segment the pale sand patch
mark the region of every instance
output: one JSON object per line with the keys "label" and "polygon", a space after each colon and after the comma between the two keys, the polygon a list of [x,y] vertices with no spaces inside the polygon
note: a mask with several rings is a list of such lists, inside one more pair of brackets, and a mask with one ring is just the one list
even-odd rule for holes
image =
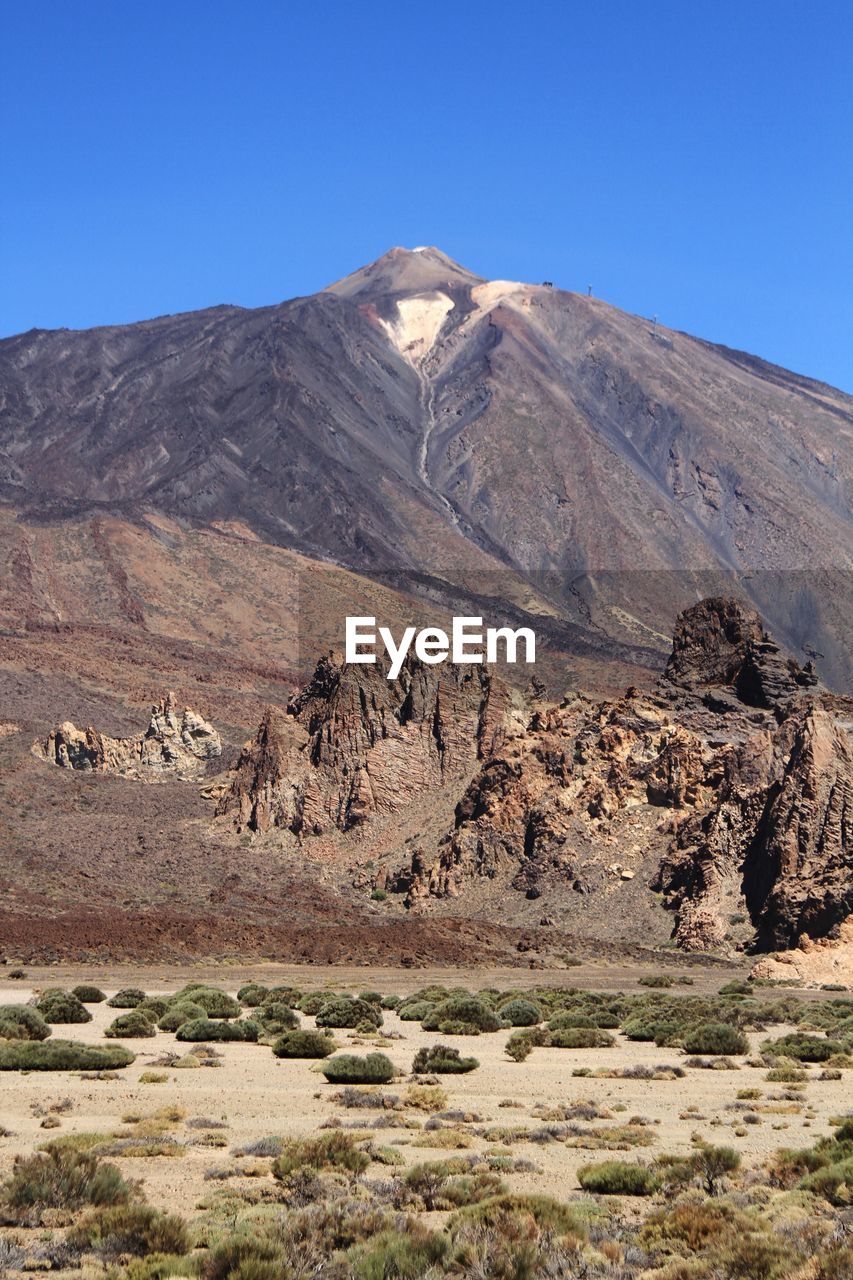
{"label": "pale sand patch", "polygon": [[[806,1146],[831,1130],[827,1119],[849,1107],[849,1079],[820,1083],[813,1067],[806,1093],[818,1116],[805,1128],[803,1115],[765,1115],[740,1138],[731,1129],[738,1112],[725,1109],[740,1088],[756,1086],[766,1095],[780,1090],[764,1081],[765,1071],[743,1065],[731,1072],[688,1070],[685,1079],[663,1082],[572,1077],[573,1068],[684,1062],[678,1051],[623,1040],[607,1051],[536,1049],[524,1063],[508,1061],[503,1050],[510,1031],[472,1037],[453,1037],[449,1042],[482,1062],[470,1075],[443,1077],[449,1107],[479,1114],[484,1124],[538,1128],[543,1123],[530,1114],[536,1103],[554,1106],[587,1099],[607,1108],[625,1105],[610,1121],[590,1122],[591,1129],[624,1123],[634,1114],[649,1118],[654,1146],[613,1154],[614,1158],[643,1161],[663,1152],[688,1153],[694,1132],[710,1141],[736,1146],[749,1166],[783,1146]],[[342,1110],[331,1101],[335,1091],[308,1061],[277,1061],[267,1046],[222,1044],[221,1067],[169,1071],[166,1084],[141,1085],[139,1077],[162,1052],[189,1050],[168,1033],[158,1032],[155,1038],[125,1042],[138,1056],[116,1081],[88,1081],[67,1073],[0,1073],[0,1123],[14,1135],[0,1141],[0,1178],[7,1176],[14,1156],[63,1133],[115,1130],[126,1112],[149,1113],[168,1104],[181,1106],[187,1115],[227,1121],[228,1148],[274,1134],[293,1136],[310,1134],[331,1117],[362,1122],[371,1112]],[[146,1195],[155,1204],[190,1216],[218,1184],[204,1180],[205,1170],[235,1163],[228,1151],[188,1146],[185,1158],[161,1157],[118,1161],[128,1175],[143,1179]],[[514,1142],[511,1154],[533,1161],[543,1172],[507,1175],[510,1187],[568,1198],[580,1194],[576,1176],[578,1165],[609,1157],[607,1153],[569,1148],[559,1143]],[[402,1072],[409,1073],[415,1051],[442,1038],[386,1012],[384,1029],[404,1036],[382,1048]],[[444,1152],[413,1146],[418,1135],[401,1127],[377,1130],[375,1141],[397,1147],[407,1164],[443,1158]],[[93,1022],[54,1030],[54,1037],[104,1044],[103,1028],[120,1012],[103,1004],[89,1006]],[[30,1107],[67,1098],[75,1104],[56,1130],[42,1130]],[[392,990],[387,974],[366,970],[359,974],[358,989]],[[335,1034],[340,1045],[365,1054],[371,1048],[352,1032],[340,1031]],[[0,1002],[22,1002],[33,993],[9,982],[0,991]],[[410,991],[430,980],[425,974],[399,974],[393,987]],[[166,985],[145,982],[144,971],[137,971],[138,983],[152,994]],[[181,1142],[200,1134],[177,1125],[175,1135]],[[475,1137],[470,1151],[482,1151],[497,1144]],[[386,1178],[390,1170],[374,1165],[367,1178]],[[469,973],[457,971],[454,982],[475,986]],[[752,1046],[784,1028],[751,1035]],[[300,986],[322,986],[302,971]],[[405,1081],[385,1086],[388,1092],[404,1093]],[[501,1099],[514,1099],[518,1108],[500,1107]],[[688,1107],[698,1107],[699,1115],[682,1115]],[[300,1015],[304,1026],[313,1026],[314,1019]],[[234,980],[218,984],[236,992]]]}
{"label": "pale sand patch", "polygon": [[397,300],[397,320],[381,320],[382,327],[401,354],[413,364],[420,364],[432,348],[447,315],[454,306],[453,301],[441,291]]}

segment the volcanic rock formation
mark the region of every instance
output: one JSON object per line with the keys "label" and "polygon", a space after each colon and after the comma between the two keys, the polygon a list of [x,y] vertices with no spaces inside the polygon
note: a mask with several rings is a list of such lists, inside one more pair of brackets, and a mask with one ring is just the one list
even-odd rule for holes
{"label": "volcanic rock formation", "polygon": [[386,679],[387,666],[348,665],[332,653],[320,661],[310,682],[288,705],[286,717],[279,709],[268,708],[255,740],[243,749],[232,784],[219,801],[217,813],[231,816],[238,827],[261,831],[280,826],[300,835],[319,835],[332,829],[347,830],[368,819],[394,813],[409,804],[416,795],[438,790],[468,775],[478,759],[493,753],[500,743],[510,692],[480,667],[425,666],[410,656],[396,680]]}
{"label": "volcanic rock formation", "polygon": [[82,731],[70,722],[64,722],[51,732],[46,741],[34,745],[35,753],[61,767],[75,770],[117,774],[152,781],[167,777],[191,778],[203,774],[205,762],[221,753],[220,737],[214,727],[189,707],[178,713],[175,693],[169,692],[152,707],[149,725],[142,735],[129,738],[108,737],[91,726]]}
{"label": "volcanic rock formation", "polygon": [[630,688],[622,698],[601,702],[573,694],[558,705],[527,704],[480,668],[426,667],[411,658],[397,681],[388,681],[381,667],[347,666],[332,656],[319,664],[312,680],[289,704],[288,714],[269,710],[253,743],[245,749],[218,811],[259,832],[277,826],[309,837],[393,814],[447,786],[459,788],[453,823],[433,848],[421,843],[386,882],[420,910],[466,894],[480,879],[532,897],[572,890],[606,899],[617,883],[641,876],[676,913],[675,938],[685,949],[710,950],[732,946],[731,919],[748,918],[752,934],[738,939],[765,947],[791,946],[805,932],[816,938],[831,933],[851,912],[853,777],[850,726],[853,703],[822,690],[813,674],[782,654],[755,612],[732,598],[704,600],[679,616],[667,674],[650,693]]}

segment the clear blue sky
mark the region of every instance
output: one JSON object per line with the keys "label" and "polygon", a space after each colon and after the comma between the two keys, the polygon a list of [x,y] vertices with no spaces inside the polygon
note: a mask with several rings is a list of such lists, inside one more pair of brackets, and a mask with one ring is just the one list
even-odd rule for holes
{"label": "clear blue sky", "polygon": [[625,0],[433,1],[429,4],[203,0],[0,0],[0,90],[3,125],[0,214],[0,331],[120,322],[225,302],[254,306],[313,291],[393,246],[433,243],[481,274],[586,287],[615,304],[853,390],[853,3],[849,0],[719,0],[714,4]]}

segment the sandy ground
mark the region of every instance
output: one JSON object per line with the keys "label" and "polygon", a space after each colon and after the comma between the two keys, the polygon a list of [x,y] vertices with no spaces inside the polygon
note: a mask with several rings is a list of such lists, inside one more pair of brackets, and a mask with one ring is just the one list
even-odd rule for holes
{"label": "sandy ground", "polygon": [[[187,1116],[225,1121],[227,1146],[218,1150],[196,1145],[203,1132],[177,1124],[172,1135],[185,1144],[185,1156],[119,1160],[124,1171],[141,1180],[152,1203],[191,1215],[216,1184],[205,1180],[206,1171],[235,1163],[228,1149],[270,1135],[306,1135],[331,1118],[362,1122],[379,1113],[343,1110],[332,1100],[336,1091],[309,1061],[277,1061],[265,1045],[222,1044],[220,1067],[169,1071],[166,1083],[142,1084],[140,1077],[164,1051],[184,1050],[170,1033],[159,1032],[155,1038],[125,1042],[138,1056],[117,1080],[84,1080],[70,1073],[0,1073],[0,1123],[10,1134],[0,1140],[0,1177],[6,1176],[14,1156],[58,1135],[75,1132],[114,1132],[127,1114],[145,1115],[167,1105],[179,1105]],[[619,1159],[647,1159],[663,1152],[687,1153],[693,1134],[735,1146],[749,1165],[784,1145],[804,1146],[830,1130],[828,1118],[849,1108],[849,1079],[820,1083],[813,1067],[805,1093],[814,1116],[762,1112],[782,1087],[765,1082],[766,1069],[749,1067],[740,1058],[738,1071],[688,1070],[685,1079],[657,1083],[572,1077],[573,1068],[684,1062],[680,1052],[623,1040],[609,1050],[536,1049],[524,1063],[513,1063],[502,1052],[509,1031],[471,1038],[455,1037],[451,1042],[479,1059],[482,1067],[468,1075],[442,1077],[450,1106],[481,1117],[483,1123],[536,1129],[544,1122],[531,1113],[538,1103],[549,1107],[588,1099],[615,1112],[612,1119],[588,1122],[592,1129],[622,1124],[635,1115],[647,1117],[654,1145],[613,1155]],[[608,1157],[609,1153],[567,1148],[562,1142],[514,1141],[511,1154],[533,1161],[542,1172],[508,1175],[511,1187],[563,1196],[578,1193],[577,1166]],[[407,992],[437,979],[474,988],[485,975],[463,971],[392,972],[356,970],[314,973],[311,985]],[[189,975],[185,972],[111,970],[111,982],[91,971],[49,970],[37,985],[65,985],[91,978],[110,994],[133,980],[152,994],[175,990]],[[403,1073],[410,1072],[414,1052],[440,1038],[386,1012],[384,1031],[402,1036],[381,1046]],[[376,1143],[396,1146],[408,1164],[451,1154],[416,1145],[424,1131],[405,1127],[400,1114],[400,1126],[377,1131]],[[103,1030],[119,1011],[100,1005],[91,1005],[92,1023],[54,1030],[54,1036],[104,1044]],[[732,1132],[741,1114],[726,1108],[746,1086],[761,1088],[764,1097],[752,1105],[761,1123],[747,1125],[744,1137]],[[264,979],[308,986],[305,968],[287,971],[271,966],[250,971]],[[3,982],[0,1002],[29,1000],[36,986],[29,978],[26,983]],[[46,1131],[40,1126],[45,1109],[68,1098],[73,1107],[60,1115],[60,1127]],[[354,1033],[338,1031],[339,1046],[367,1053],[369,1046]],[[233,993],[250,972],[242,969],[238,981],[225,979],[220,968],[217,983]],[[600,972],[594,982],[587,973],[578,985],[609,989]],[[479,1152],[497,1143],[473,1136],[469,1150]],[[512,971],[511,979],[494,985],[519,985],[526,976]],[[373,1165],[367,1176],[387,1177],[389,1170]],[[386,1086],[387,1092],[404,1093],[405,1081]],[[427,1121],[424,1112],[406,1111],[406,1118]],[[529,975],[529,983],[544,981],[542,973]],[[720,985],[719,974],[707,986]],[[755,1046],[765,1033],[751,1037]]]}

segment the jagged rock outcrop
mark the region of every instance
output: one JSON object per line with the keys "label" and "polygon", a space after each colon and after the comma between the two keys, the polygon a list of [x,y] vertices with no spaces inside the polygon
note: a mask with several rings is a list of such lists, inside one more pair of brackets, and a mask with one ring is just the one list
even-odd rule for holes
{"label": "jagged rock outcrop", "polygon": [[231,817],[238,827],[261,831],[278,826],[306,836],[351,828],[371,818],[385,817],[412,803],[413,798],[465,780],[480,759],[498,750],[511,698],[508,689],[479,667],[426,666],[410,656],[397,679],[387,680],[385,665],[346,665],[337,654],[321,659],[309,684],[289,702],[286,716],[273,708],[267,711],[256,738],[241,753],[232,784],[220,800],[216,813]]}
{"label": "jagged rock outcrop", "polygon": [[693,691],[710,686],[720,690],[730,690],[743,705],[776,710],[780,714],[807,689],[817,685],[811,661],[801,668],[793,658],[786,656],[765,629],[759,614],[735,598],[717,597],[703,600],[679,615],[673,638],[673,649],[666,668],[666,679]]}
{"label": "jagged rock outcrop", "polygon": [[665,680],[646,698],[631,690],[620,700],[594,705],[581,698],[533,715],[524,729],[505,735],[501,751],[483,763],[457,806],[454,826],[431,858],[421,849],[393,880],[411,905],[461,893],[471,878],[505,876],[509,885],[534,897],[548,878],[583,892],[607,887],[614,877],[632,879],[638,866],[653,862],[652,886],[676,913],[675,939],[686,949],[712,950],[731,945],[730,921],[748,919],[757,946],[791,946],[804,933],[823,936],[853,912],[851,817],[853,813],[850,722],[853,703],[820,691],[813,673],[787,658],[763,629],[759,616],[733,599],[706,599],[680,616]]}
{"label": "jagged rock outcrop", "polygon": [[149,725],[143,734],[130,738],[115,738],[103,734],[93,727],[78,729],[72,722],[64,722],[51,732],[45,741],[34,746],[36,754],[61,767],[77,770],[116,774],[148,780],[156,780],[166,777],[192,778],[203,774],[206,761],[221,754],[221,741],[216,729],[188,706],[179,713],[174,692],[168,692],[152,707]]}

